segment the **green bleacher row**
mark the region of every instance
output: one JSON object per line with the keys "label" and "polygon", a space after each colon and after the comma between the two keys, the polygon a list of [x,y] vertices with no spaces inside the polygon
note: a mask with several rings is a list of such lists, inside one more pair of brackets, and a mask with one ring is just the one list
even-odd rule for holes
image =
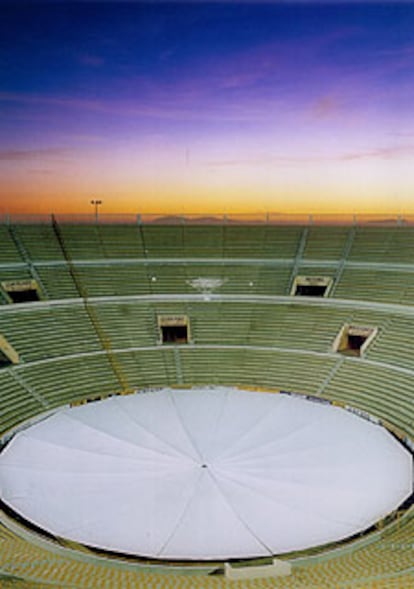
{"label": "green bleacher row", "polygon": [[[334,279],[338,270],[336,265],[316,266],[303,263],[295,266],[291,263],[269,264],[258,262],[247,264],[204,262],[206,263],[124,263],[120,262],[82,265],[74,264],[77,279],[82,286],[82,292],[90,297],[143,295],[154,294],[197,294],[204,291],[195,284],[190,284],[199,278],[212,278],[220,280],[221,284],[213,291],[218,294],[243,294],[265,296],[284,296],[290,294],[292,275],[323,276]],[[331,294],[335,298],[412,305],[414,301],[414,267],[410,270],[382,269],[375,267],[361,269],[345,266]],[[34,265],[43,298],[56,300],[80,296],[66,262],[54,265]],[[27,265],[21,264],[17,266],[0,266],[0,282],[34,279],[34,274]],[[0,303],[6,304],[8,300],[3,296]]]}
{"label": "green bleacher row", "polygon": [[[250,386],[256,384],[293,392],[321,395],[332,400],[341,401],[379,417],[414,437],[414,374],[400,371],[392,367],[370,364],[362,360],[332,356],[314,355],[299,351],[295,352],[260,348],[194,346],[190,347],[163,347],[114,353],[118,369],[131,387],[148,387],[174,385],[221,384]],[[120,392],[121,387],[105,352],[101,353],[25,364],[0,371],[0,388],[2,396],[2,409],[0,417],[0,432],[8,430],[23,420],[62,405]]]}
{"label": "green bleacher row", "polygon": [[[203,257],[294,258],[301,244],[304,246],[303,257],[307,259],[340,260],[349,249],[348,258],[355,261],[412,263],[414,252],[414,229],[410,227],[369,227],[315,226],[310,227],[274,225],[265,226],[215,225],[208,226],[190,225],[163,226],[151,225],[61,225],[60,229],[67,250],[73,260],[116,258]],[[0,225],[0,240],[2,244],[0,263],[22,261],[22,249],[33,262],[65,259],[52,225],[18,225],[10,226]]]}
{"label": "green bleacher row", "polygon": [[[342,398],[366,410],[382,381],[397,383],[401,390],[401,400],[395,400],[387,388],[381,401],[382,416],[396,424],[395,411],[401,410],[401,424],[410,430],[413,412],[410,376],[400,370],[414,370],[414,316],[395,315],[367,309],[331,308],[326,305],[288,304],[258,304],[245,302],[146,302],[122,300],[115,302],[98,301],[92,305],[94,318],[99,324],[100,335],[115,354],[125,380],[133,387],[179,383],[176,361],[177,347],[161,346],[157,323],[158,315],[187,315],[190,320],[190,343],[178,349],[183,383],[232,383],[238,366],[249,366],[247,377],[242,382],[273,386],[276,372],[285,376],[275,385],[294,391],[316,393],[328,377],[332,369],[343,357],[333,353],[332,344],[344,322],[378,327],[378,334],[363,358],[377,364],[370,364],[359,359],[347,360],[330,381],[325,392],[334,399],[336,391],[341,391]],[[99,383],[100,395],[118,391],[120,387],[90,316],[80,300],[70,304],[7,307],[0,311],[0,332],[20,355],[20,364],[13,368],[3,368],[2,411],[6,426],[10,426],[10,412],[4,401],[10,388],[14,402],[11,420],[14,426],[18,417],[23,419],[44,409],[66,403],[65,386],[77,392],[71,401],[91,396]],[[21,380],[36,391],[41,377],[43,406],[30,395],[26,404],[21,389]],[[234,354],[234,361],[221,365],[221,346],[234,346],[226,354]],[[291,364],[289,351],[294,351],[291,357],[302,359],[307,367],[305,373]],[[352,391],[353,373],[360,375],[358,382],[366,380],[363,390]],[[155,359],[157,378],[143,381]],[[127,351],[136,348],[155,348],[159,347],[159,356],[152,350]],[[186,359],[201,357],[201,365],[193,369],[194,362]],[[309,367],[316,362],[317,383]],[[202,351],[197,355],[198,346],[206,347],[204,357]],[[91,380],[78,382],[78,374]],[[160,356],[162,372],[157,369]],[[282,367],[275,361],[282,357]],[[311,356],[305,352],[321,354]]]}
{"label": "green bleacher row", "polygon": [[43,589],[54,587],[61,589],[77,588],[84,589],[258,589],[414,589],[414,575],[411,568],[412,562],[411,544],[414,531],[414,513],[410,513],[402,520],[382,532],[377,541],[349,550],[336,551],[315,560],[306,559],[299,562],[293,562],[292,574],[288,577],[235,581],[227,581],[220,575],[198,575],[182,571],[169,574],[156,568],[128,567],[109,561],[96,561],[84,554],[62,553],[28,541],[9,530],[4,526],[0,526],[0,539],[3,549],[0,553],[0,566],[3,573],[0,577],[1,587],[17,589]]}
{"label": "green bleacher row", "polygon": [[333,307],[321,301],[317,304],[310,304],[300,301],[293,303],[283,301],[259,304],[255,301],[237,302],[230,300],[214,301],[192,300],[188,302],[148,301],[121,298],[115,301],[100,300],[89,303],[94,319],[99,325],[98,335],[90,316],[81,299],[66,303],[45,303],[7,306],[0,309],[0,332],[20,355],[20,361],[28,363],[52,358],[99,351],[103,348],[99,335],[115,350],[140,347],[154,346],[160,343],[160,336],[157,325],[157,317],[161,315],[187,315],[190,322],[190,345],[246,345],[311,351],[322,353],[331,353],[334,341],[344,323],[348,323],[378,328],[378,334],[364,355],[368,359],[414,370],[414,315],[405,312],[390,314],[387,310],[349,307],[345,304]]}
{"label": "green bleacher row", "polygon": [[[1,587],[17,589],[44,589],[48,587],[90,589],[265,589],[337,589],[341,588],[364,589],[414,589],[414,574],[410,568],[412,563],[411,544],[414,531],[414,517],[413,513],[380,534],[378,541],[346,551],[337,551],[317,560],[307,560],[293,563],[293,571],[289,577],[236,581],[228,581],[219,575],[196,575],[182,572],[168,575],[156,568],[123,567],[110,561],[94,561],[85,555],[81,557],[50,550],[40,545],[32,544],[9,530],[4,526],[0,526],[0,541],[4,549],[0,552],[0,567],[6,574],[0,576]],[[31,580],[23,582],[24,577]]]}
{"label": "green bleacher row", "polygon": [[[347,227],[249,226],[180,226],[62,225],[60,229],[66,252],[73,265],[77,279],[88,296],[113,296],[138,294],[195,293],[198,289],[189,283],[200,277],[221,279],[222,283],[217,289],[220,294],[239,293],[265,295],[286,295],[290,293],[293,274],[330,277],[335,280],[331,297],[411,304],[414,299],[414,228]],[[18,225],[9,227],[2,225],[0,229],[0,282],[36,278],[45,299],[74,298],[78,293],[72,273],[52,225]],[[175,259],[175,263],[162,264],[156,261],[164,258]],[[203,258],[203,262],[188,262],[187,258]],[[241,259],[256,260],[247,264]],[[4,296],[0,298],[3,304],[7,302]]]}

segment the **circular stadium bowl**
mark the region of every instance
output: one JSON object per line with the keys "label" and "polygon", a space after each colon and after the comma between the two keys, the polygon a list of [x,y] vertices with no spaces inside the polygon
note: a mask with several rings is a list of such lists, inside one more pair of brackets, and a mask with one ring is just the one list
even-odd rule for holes
{"label": "circular stadium bowl", "polygon": [[[384,589],[413,586],[414,514],[412,504],[412,473],[414,380],[413,231],[411,227],[183,225],[83,225],[59,223],[0,225],[0,337],[0,370],[2,451],[0,457],[2,516],[0,531],[0,585],[14,575],[18,581],[50,583],[61,588],[180,586],[198,588],[226,586],[221,560],[255,558],[259,563],[276,553],[292,564],[292,575],[280,580],[244,580],[243,587],[297,588],[347,586]],[[159,472],[152,472],[156,460],[148,460],[148,486],[134,487],[131,462],[143,473],[142,464],[127,453],[154,451],[153,446],[136,444],[130,419],[150,419],[158,436],[166,430],[162,411],[133,413],[135,398],[144,403],[167,394],[159,391],[170,386],[200,388],[168,394],[187,417],[181,423],[188,438],[217,451],[220,438],[224,448],[220,463],[205,454],[187,456],[187,468],[171,453]],[[285,445],[277,435],[289,425],[286,418],[275,428],[277,411],[266,404],[305,406],[310,415],[317,411],[331,416],[302,429],[314,439],[287,436]],[[99,448],[104,439],[118,449],[110,484],[99,485],[97,465],[109,465],[89,450]],[[240,414],[235,407],[222,423],[218,417],[218,392],[205,386],[225,387],[227,397],[248,399],[253,405]],[[97,429],[86,422],[97,419],[102,407],[121,407],[125,402],[123,429],[103,435],[102,425],[114,427],[106,417]],[[347,325],[376,335],[357,355],[351,348],[337,351]],[[294,285],[312,277],[330,285],[325,297],[294,296]],[[188,329],[185,342],[163,342],[162,321],[185,321]],[[40,300],[11,305],[10,283],[29,283]],[[149,481],[172,471],[175,475],[157,487],[166,501],[155,501]],[[236,543],[227,546],[217,522],[225,521]],[[169,514],[159,505],[171,505],[173,496],[187,508]],[[267,406],[256,428],[243,427],[243,420],[254,416]],[[289,471],[295,488],[282,488],[278,473]],[[139,534],[151,530],[149,545],[131,546]],[[92,487],[81,484],[72,474],[83,470]],[[172,481],[179,470],[193,478],[176,485]],[[201,536],[189,532],[187,526],[198,519]],[[356,430],[340,430],[338,415]],[[116,517],[111,535],[105,530],[112,512]],[[264,442],[260,455],[247,442]],[[253,504],[260,523],[248,520]],[[294,410],[290,416],[302,423],[301,411]],[[78,514],[78,521],[65,520],[69,512]],[[229,394],[230,385],[247,390]],[[297,393],[293,395],[266,394],[262,391]],[[292,464],[302,465],[301,473],[291,471]],[[76,426],[92,435],[83,439]],[[285,455],[289,468],[280,469]],[[120,541],[114,541],[117,521]],[[203,396],[213,405],[203,407]],[[147,392],[130,395],[136,388]],[[131,500],[135,508],[122,507]],[[231,451],[240,448],[237,460]],[[137,522],[151,522],[142,529]]]}

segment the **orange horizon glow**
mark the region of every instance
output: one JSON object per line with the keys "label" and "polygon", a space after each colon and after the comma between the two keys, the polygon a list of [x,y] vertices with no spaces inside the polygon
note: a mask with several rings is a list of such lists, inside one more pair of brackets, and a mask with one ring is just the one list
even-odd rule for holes
{"label": "orange horizon glow", "polygon": [[270,192],[262,188],[255,191],[253,187],[229,186],[213,188],[197,186],[156,186],[148,184],[138,187],[125,187],[121,190],[91,187],[74,191],[74,186],[46,186],[43,191],[39,186],[33,185],[23,194],[17,186],[4,189],[5,196],[0,201],[0,214],[92,214],[94,210],[91,200],[98,199],[102,201],[99,210],[101,214],[113,215],[120,214],[159,214],[163,215],[176,214],[198,215],[219,214],[264,214],[269,213],[289,215],[361,215],[384,214],[393,215],[414,214],[414,200],[408,193],[404,198],[396,196],[390,197],[386,187],[378,194],[355,192],[350,194],[348,186],[335,190],[328,187],[315,192],[289,186]]}
{"label": "orange horizon glow", "polygon": [[124,198],[98,195],[86,196],[80,196],[67,201],[64,197],[58,200],[54,197],[44,197],[35,200],[35,207],[33,197],[21,197],[17,199],[11,199],[10,204],[2,202],[0,206],[0,215],[48,215],[52,214],[73,215],[93,215],[95,210],[90,201],[97,198],[103,202],[99,207],[100,215],[192,215],[200,216],[217,215],[229,215],[258,216],[263,217],[267,214],[273,215],[296,216],[319,216],[340,219],[341,217],[382,215],[399,216],[414,215],[414,204],[403,208],[394,206],[389,202],[380,203],[374,198],[374,204],[370,207],[363,203],[361,207],[356,205],[353,200],[338,200],[335,207],[332,202],[325,203],[313,201],[313,206],[308,206],[310,201],[292,203],[281,198],[278,206],[269,201],[269,207],[259,207],[254,199],[249,202],[236,201],[233,206],[223,205],[223,199],[217,196],[211,198],[204,196],[199,200],[192,198],[178,200],[172,197],[154,199],[152,195],[148,197],[142,195],[136,198]]}

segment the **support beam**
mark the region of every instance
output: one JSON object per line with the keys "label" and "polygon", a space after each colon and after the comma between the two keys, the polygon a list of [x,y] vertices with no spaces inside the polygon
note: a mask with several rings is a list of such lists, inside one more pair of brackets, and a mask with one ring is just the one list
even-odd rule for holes
{"label": "support beam", "polygon": [[316,393],[316,397],[317,396],[323,395],[323,394],[325,390],[341,367],[345,360],[344,356],[340,357],[319,387]]}
{"label": "support beam", "polygon": [[287,294],[289,294],[292,292],[293,284],[299,268],[303,256],[309,231],[309,227],[304,227],[299,244],[297,250],[292,270],[289,282]]}
{"label": "support beam", "polygon": [[50,409],[50,404],[30,385],[26,381],[23,377],[17,370],[8,369],[9,374],[17,381],[20,386],[24,389],[39,403],[46,409]]}
{"label": "support beam", "polygon": [[183,376],[182,371],[180,354],[178,349],[174,347],[174,356],[176,371],[177,384],[183,384]]}
{"label": "support beam", "polygon": [[335,274],[333,282],[333,286],[330,293],[330,296],[334,296],[336,290],[339,282],[340,281],[345,268],[346,262],[352,248],[352,247],[356,232],[356,228],[354,225],[349,231],[347,240],[344,247],[343,253]]}

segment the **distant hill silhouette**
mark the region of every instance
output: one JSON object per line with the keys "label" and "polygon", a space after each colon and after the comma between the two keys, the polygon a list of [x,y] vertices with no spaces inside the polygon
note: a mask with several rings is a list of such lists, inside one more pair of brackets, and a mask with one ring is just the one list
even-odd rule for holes
{"label": "distant hill silhouette", "polygon": [[180,224],[193,225],[191,224],[200,225],[231,224],[255,224],[264,223],[266,219],[256,218],[253,216],[249,219],[247,214],[245,219],[240,215],[235,215],[233,219],[231,215],[227,217],[224,215],[199,217],[195,215],[194,216],[190,215],[169,215],[165,216],[155,217],[149,221],[145,219],[145,223],[158,224],[166,225],[167,224],[175,225]]}

